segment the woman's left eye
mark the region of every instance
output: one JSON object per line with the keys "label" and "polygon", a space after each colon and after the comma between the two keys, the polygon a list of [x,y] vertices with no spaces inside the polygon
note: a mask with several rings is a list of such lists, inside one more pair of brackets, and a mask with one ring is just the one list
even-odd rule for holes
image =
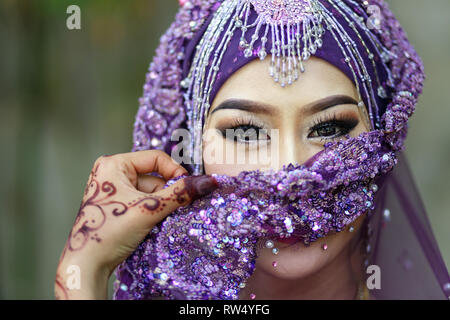
{"label": "woman's left eye", "polygon": [[358,120],[350,121],[346,121],[334,120],[320,123],[311,128],[310,135],[309,133],[308,138],[320,138],[331,139],[339,137],[347,134],[358,124]]}

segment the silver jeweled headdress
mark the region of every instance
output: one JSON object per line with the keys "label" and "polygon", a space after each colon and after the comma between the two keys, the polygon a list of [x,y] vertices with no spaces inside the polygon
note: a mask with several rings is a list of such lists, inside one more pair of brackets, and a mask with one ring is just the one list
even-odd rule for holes
{"label": "silver jeweled headdress", "polygon": [[[371,30],[377,28],[377,20],[373,21],[362,13],[359,15],[341,0],[327,0],[329,9],[319,0],[224,0],[217,9],[203,36],[198,44],[188,77],[180,83],[187,90],[184,97],[187,102],[188,125],[191,130],[190,152],[195,165],[195,172],[200,173],[202,169],[202,132],[204,131],[205,119],[211,104],[210,97],[225,52],[231,43],[236,31],[240,29],[239,46],[244,52],[245,59],[255,56],[262,60],[270,53],[271,61],[269,72],[270,76],[283,87],[292,84],[305,70],[303,62],[318,52],[323,45],[323,36],[328,31],[339,47],[350,70],[360,98],[359,106],[365,114],[366,108],[361,95],[366,96],[368,115],[372,128],[379,128],[381,120],[377,98],[387,98],[386,89],[381,82],[378,74],[380,67],[375,64],[380,63],[388,79],[385,85],[392,86],[394,82],[389,69],[386,63],[396,55],[386,49]],[[342,25],[330,11],[337,11],[345,20],[348,26]],[[373,69],[369,71],[366,66],[365,59],[369,59]],[[359,43],[349,34],[350,30],[356,34]],[[252,32],[249,42],[245,34]],[[382,57],[382,61],[374,61],[377,56]],[[268,47],[269,36],[272,47]],[[368,39],[369,44],[363,39]],[[376,83],[375,89],[372,82]]]}

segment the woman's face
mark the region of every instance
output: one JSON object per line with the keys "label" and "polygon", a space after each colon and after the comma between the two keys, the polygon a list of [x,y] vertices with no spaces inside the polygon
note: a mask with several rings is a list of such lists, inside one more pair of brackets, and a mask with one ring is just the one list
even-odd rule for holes
{"label": "woman's face", "polygon": [[[271,56],[263,60],[256,59],[236,71],[221,87],[212,104],[206,120],[206,134],[204,138],[204,166],[206,174],[218,174],[237,175],[241,171],[261,169],[279,169],[284,165],[297,163],[301,164],[321,150],[326,142],[338,140],[347,134],[354,136],[369,130],[367,118],[359,111],[357,91],[352,81],[337,68],[323,60],[313,57],[305,63],[305,71],[293,84],[283,88],[269,76],[268,71]],[[270,249],[263,249],[258,257],[256,267],[276,276],[288,279],[300,278],[311,274],[325,266],[346,248],[361,224],[363,215],[352,224],[355,229],[353,233],[345,231],[325,237],[306,248],[301,242],[291,245],[275,241],[275,245],[280,251],[275,257]],[[263,148],[270,158],[277,158],[277,161],[254,161]],[[234,155],[223,162],[224,157],[211,157],[211,154],[230,155]],[[241,130],[232,135],[227,137],[227,129]],[[277,268],[272,267],[273,260],[277,260]],[[327,243],[327,250],[323,250],[323,243]]]}

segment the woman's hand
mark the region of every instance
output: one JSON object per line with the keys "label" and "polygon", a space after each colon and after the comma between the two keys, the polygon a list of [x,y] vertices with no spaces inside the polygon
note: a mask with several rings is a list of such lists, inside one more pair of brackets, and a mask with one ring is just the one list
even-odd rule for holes
{"label": "woman's hand", "polygon": [[[114,269],[132,253],[153,227],[180,206],[186,205],[195,199],[211,192],[218,186],[213,176],[189,176],[164,189],[165,181],[188,173],[164,152],[156,150],[141,151],[100,157],[95,163],[89,177],[84,193],[83,199],[74,224],[60,258],[55,281],[55,295],[57,299],[106,299],[108,280]],[[164,179],[144,174],[158,172]]]}

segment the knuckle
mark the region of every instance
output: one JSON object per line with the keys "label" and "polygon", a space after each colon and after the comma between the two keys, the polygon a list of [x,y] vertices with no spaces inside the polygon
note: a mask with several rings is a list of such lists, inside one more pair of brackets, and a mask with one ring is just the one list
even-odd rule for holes
{"label": "knuckle", "polygon": [[98,157],[95,162],[94,164],[94,168],[100,168],[103,170],[109,170],[114,167],[117,166],[118,158],[116,155],[103,155],[99,157]]}
{"label": "knuckle", "polygon": [[93,166],[95,168],[101,166],[101,164],[102,164],[104,160],[103,157],[100,157],[96,159]]}
{"label": "knuckle", "polygon": [[153,156],[155,156],[157,158],[165,158],[169,157],[167,153],[161,150],[151,150]]}
{"label": "knuckle", "polygon": [[103,163],[107,161],[111,158],[112,158],[112,156],[106,155],[101,155],[101,156],[97,158],[95,162],[96,164]]}
{"label": "knuckle", "polygon": [[174,186],[171,193],[171,199],[180,205],[185,205],[191,202],[192,197],[187,188],[184,182],[181,182]]}

